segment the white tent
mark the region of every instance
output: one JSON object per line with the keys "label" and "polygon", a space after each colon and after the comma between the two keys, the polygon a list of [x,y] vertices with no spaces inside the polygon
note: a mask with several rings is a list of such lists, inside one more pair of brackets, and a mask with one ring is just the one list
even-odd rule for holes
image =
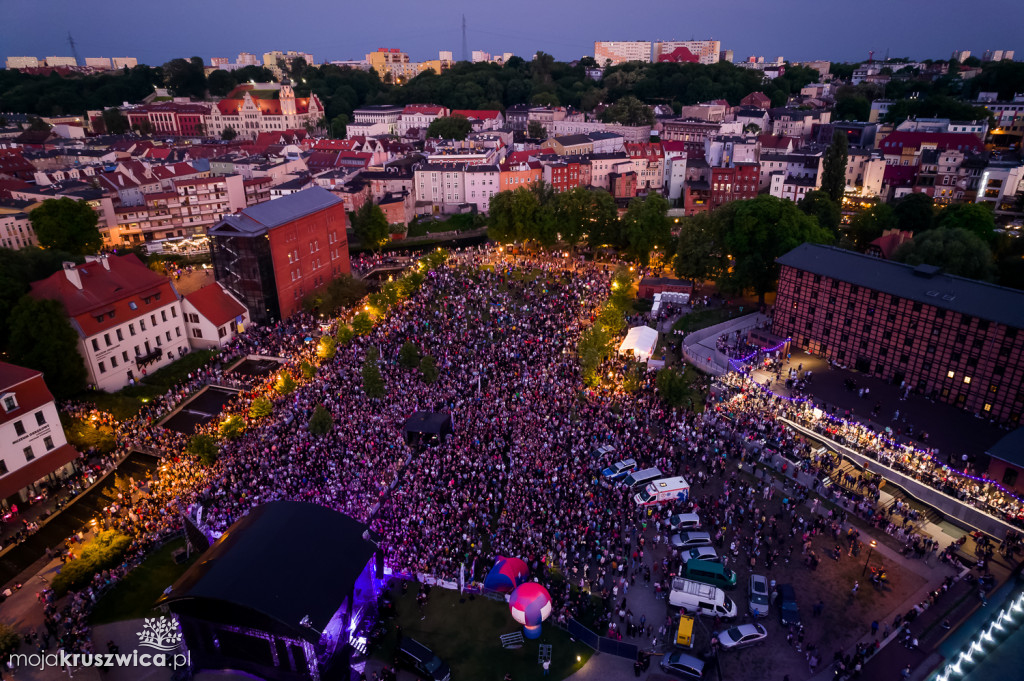
{"label": "white tent", "polygon": [[638,361],[645,362],[651,359],[653,355],[658,342],[659,334],[655,329],[645,326],[638,326],[630,329],[626,337],[618,349],[619,354],[625,354],[631,350],[634,356]]}

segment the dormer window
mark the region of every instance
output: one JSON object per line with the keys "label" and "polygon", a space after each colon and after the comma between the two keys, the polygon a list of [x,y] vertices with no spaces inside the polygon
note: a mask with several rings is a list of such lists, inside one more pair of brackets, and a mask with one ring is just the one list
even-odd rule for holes
{"label": "dormer window", "polygon": [[0,396],[0,402],[2,402],[5,412],[9,413],[18,409],[18,405],[16,395],[13,393],[7,393]]}
{"label": "dormer window", "polygon": [[129,304],[130,309],[133,310],[137,310],[137,306],[136,302],[132,301],[130,301]]}

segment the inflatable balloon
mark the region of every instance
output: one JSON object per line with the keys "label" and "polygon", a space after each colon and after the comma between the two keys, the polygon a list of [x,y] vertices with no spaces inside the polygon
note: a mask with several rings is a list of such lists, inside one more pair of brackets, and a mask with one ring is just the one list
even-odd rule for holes
{"label": "inflatable balloon", "polygon": [[527,582],[520,585],[512,592],[509,603],[512,616],[516,621],[524,626],[524,638],[534,639],[539,638],[541,631],[541,623],[552,613],[552,601],[549,593],[546,588],[536,582]]}
{"label": "inflatable balloon", "polygon": [[520,559],[497,556],[495,565],[488,574],[484,581],[484,589],[505,593],[511,592],[518,586],[527,580],[529,569],[526,563]]}

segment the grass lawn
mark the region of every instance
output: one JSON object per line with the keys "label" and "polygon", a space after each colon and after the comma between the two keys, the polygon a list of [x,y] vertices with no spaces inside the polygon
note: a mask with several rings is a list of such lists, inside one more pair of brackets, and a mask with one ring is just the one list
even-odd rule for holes
{"label": "grass lawn", "polygon": [[173,563],[172,552],[185,546],[185,538],[178,538],[166,544],[148,557],[144,562],[128,574],[126,578],[99,601],[92,614],[91,624],[95,625],[130,619],[137,619],[155,615],[156,611],[153,607],[153,603],[167,587],[177,580],[198,557],[199,553],[193,553],[189,560],[182,564]]}
{"label": "grass lawn", "polygon": [[673,330],[682,331],[688,333],[712,326],[731,319],[756,311],[756,308],[750,308],[743,306],[743,313],[736,307],[710,309],[697,311],[683,316],[673,325]]}
{"label": "grass lawn", "polygon": [[[391,663],[394,658],[394,648],[397,644],[397,626],[401,626],[403,635],[411,636],[429,647],[452,667],[452,678],[462,681],[501,681],[508,672],[517,681],[565,678],[581,668],[592,653],[590,648],[571,639],[568,634],[549,623],[545,623],[540,639],[528,640],[520,649],[508,650],[501,648],[499,635],[522,630],[512,618],[507,604],[481,597],[461,602],[459,592],[435,587],[431,590],[429,600],[422,615],[415,604],[416,585],[411,583],[404,597],[399,589],[392,590],[398,616],[390,624],[391,633],[374,655]],[[552,663],[549,677],[544,677],[538,658],[540,643],[552,644]]]}

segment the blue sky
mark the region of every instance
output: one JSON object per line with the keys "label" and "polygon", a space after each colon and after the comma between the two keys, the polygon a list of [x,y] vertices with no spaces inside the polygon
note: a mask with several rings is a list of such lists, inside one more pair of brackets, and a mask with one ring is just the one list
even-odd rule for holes
{"label": "blue sky", "polygon": [[442,0],[430,3],[409,0],[371,1],[307,0],[296,3],[230,0],[124,1],[0,0],[0,55],[68,56],[67,31],[73,34],[81,57],[134,56],[144,63],[159,64],[177,56],[228,57],[233,60],[238,53],[293,49],[311,52],[318,62],[327,59],[357,59],[380,47],[399,47],[416,60],[435,58],[438,50],[449,50],[461,57],[461,15],[466,14],[468,47],[495,53],[510,51],[528,58],[539,49],[565,61],[593,52],[593,40],[718,39],[740,59],[753,55],[794,60],[822,59],[850,61],[867,59],[867,51],[916,58],[948,58],[954,49],[968,49],[979,56],[986,49],[1012,49],[1024,61],[1024,0],[993,0],[983,3],[943,0],[653,0],[647,2],[542,0],[490,1]]}

